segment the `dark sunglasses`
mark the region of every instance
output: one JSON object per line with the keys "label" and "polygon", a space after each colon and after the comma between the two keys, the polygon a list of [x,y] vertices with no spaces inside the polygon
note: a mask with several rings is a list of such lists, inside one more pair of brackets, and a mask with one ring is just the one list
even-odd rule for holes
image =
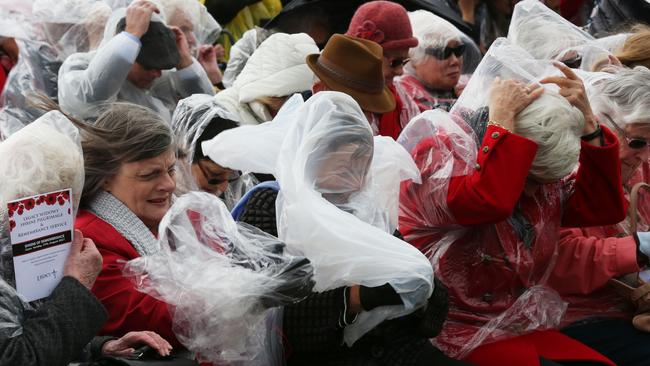
{"label": "dark sunglasses", "polygon": [[220,177],[218,178],[214,177],[214,174],[208,170],[205,166],[202,165],[200,160],[198,164],[201,171],[205,177],[208,184],[211,185],[218,185],[223,183],[227,181],[231,183],[237,180],[241,175],[241,171],[233,170],[235,171],[230,171],[228,175],[225,179]]}
{"label": "dark sunglasses", "polygon": [[425,54],[432,56],[440,60],[445,60],[449,58],[453,53],[456,57],[460,57],[464,54],[466,47],[465,43],[460,45],[456,47],[432,48],[425,49]]}
{"label": "dark sunglasses", "polygon": [[628,136],[626,132],[617,125],[607,114],[603,114],[609,121],[611,126],[612,126],[616,129],[618,133],[624,137],[627,143],[629,148],[634,149],[642,149],[647,147],[649,143],[647,140],[640,139],[631,137]]}
{"label": "dark sunglasses", "polygon": [[405,66],[409,61],[410,63],[410,58],[406,58],[402,59],[395,59],[390,62],[390,68],[396,68],[401,66]]}

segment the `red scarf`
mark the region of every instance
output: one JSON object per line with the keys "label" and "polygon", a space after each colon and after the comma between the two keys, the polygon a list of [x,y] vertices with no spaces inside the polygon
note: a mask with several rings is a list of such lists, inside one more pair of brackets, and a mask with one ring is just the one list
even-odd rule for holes
{"label": "red scarf", "polygon": [[402,109],[403,104],[397,93],[393,84],[390,84],[388,87],[395,98],[396,106],[394,110],[390,112],[385,113],[380,116],[379,127],[379,135],[391,137],[396,140],[401,132],[402,128],[400,121],[400,116]]}

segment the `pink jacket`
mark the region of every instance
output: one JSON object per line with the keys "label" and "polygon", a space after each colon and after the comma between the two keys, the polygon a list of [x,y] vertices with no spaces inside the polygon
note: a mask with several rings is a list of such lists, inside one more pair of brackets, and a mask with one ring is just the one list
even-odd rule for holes
{"label": "pink jacket", "polygon": [[[564,318],[565,325],[590,316],[618,317],[628,317],[632,315],[627,301],[616,294],[607,285],[609,279],[633,272],[639,271],[636,253],[636,243],[629,230],[629,219],[627,219],[616,225],[609,226],[574,228],[563,228],[560,233],[559,251],[554,270],[549,280],[549,284],[558,291],[570,305]],[[647,230],[650,217],[650,194],[643,192],[640,197],[638,210],[640,218],[639,223],[639,230]],[[625,185],[626,196],[633,185],[640,181],[650,182],[650,161],[642,165],[637,172]]]}

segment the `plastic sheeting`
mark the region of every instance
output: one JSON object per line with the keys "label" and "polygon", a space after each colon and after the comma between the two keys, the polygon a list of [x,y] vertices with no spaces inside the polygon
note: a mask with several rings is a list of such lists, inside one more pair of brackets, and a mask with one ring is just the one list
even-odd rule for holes
{"label": "plastic sheeting", "polygon": [[251,56],[263,41],[271,35],[271,31],[262,28],[256,27],[246,31],[243,35],[231,49],[227,66],[223,76],[223,83],[226,88],[230,88],[232,86]]}
{"label": "plastic sheeting", "polygon": [[[514,211],[508,219],[496,223],[472,226],[461,226],[447,205],[449,183],[452,178],[470,175],[477,171],[476,164],[479,145],[487,128],[489,95],[490,85],[496,77],[530,83],[557,72],[548,61],[539,61],[522,49],[501,38],[494,43],[475,72],[462,95],[449,113],[439,110],[425,112],[411,122],[397,140],[410,152],[421,172],[422,184],[404,183],[400,200],[400,228],[409,242],[419,245],[432,261],[437,275],[450,289],[451,305],[450,314],[442,333],[435,339],[438,346],[449,355],[462,358],[482,344],[536,330],[554,328],[559,325],[566,307],[557,293],[544,285],[547,281],[555,262],[557,237],[560,226],[563,203],[572,191],[572,181],[568,179],[542,185],[532,195],[523,195]],[[579,145],[579,131],[572,131],[573,139]],[[547,94],[558,89],[553,86],[545,86]],[[579,118],[574,129],[582,129]],[[519,125],[515,120],[515,132]]]}
{"label": "plastic sheeting", "polygon": [[[256,126],[244,126],[224,132],[212,140],[203,143],[204,151],[219,164],[257,172],[274,174],[281,187],[276,204],[279,237],[291,252],[303,254],[312,261],[315,269],[316,292],[357,284],[372,287],[389,283],[401,297],[404,305],[384,307],[360,314],[356,323],[345,328],[344,339],[350,345],[383,320],[407,314],[422,306],[431,294],[433,285],[431,264],[415,248],[391,235],[396,223],[396,207],[400,181],[408,179],[418,180],[417,170],[407,152],[389,137],[372,137],[372,131],[359,106],[350,96],[336,92],[320,92],[304,103],[298,94],[287,102],[272,122]],[[241,154],[227,154],[236,147]]]}
{"label": "plastic sheeting", "polygon": [[0,141],[19,129],[40,117],[44,112],[30,106],[28,100],[35,94],[42,94],[57,102],[57,82],[59,68],[67,56],[76,52],[86,52],[97,47],[102,38],[103,29],[111,10],[100,0],[66,0],[62,1],[38,0],[33,2],[20,2],[21,6],[16,8],[17,2],[10,4],[4,4],[0,12],[0,36],[15,37],[19,48],[19,59],[9,75],[0,102],[2,109],[0,113]]}
{"label": "plastic sheeting", "polygon": [[473,40],[456,28],[453,24],[438,16],[425,10],[418,10],[413,12],[409,12],[409,17],[413,30],[413,34],[419,41],[418,46],[410,49],[409,52],[412,63],[418,58],[426,57],[425,50],[429,48],[443,48],[447,46],[450,41],[455,41],[466,46],[465,52],[463,56],[462,74],[471,74],[479,63],[481,59],[481,53],[478,47]]}
{"label": "plastic sheeting", "polygon": [[[192,178],[191,167],[192,162],[198,140],[203,132],[215,117],[231,120],[237,122],[238,118],[218,105],[213,96],[202,94],[196,94],[180,101],[172,117],[172,128],[177,137],[177,146],[187,154],[186,166],[181,170],[184,174],[178,179],[177,185],[183,193],[200,190]],[[227,190],[223,192],[225,205],[230,209],[234,207],[243,195],[258,183],[257,179],[250,173],[243,173],[235,180],[229,182]]]}
{"label": "plastic sheeting", "polygon": [[178,26],[186,35],[196,51],[196,47],[202,45],[206,44],[210,45],[214,44],[221,33],[222,29],[218,22],[208,13],[207,8],[198,1],[176,0],[154,0],[154,2],[160,3],[167,23],[171,26]]}
{"label": "plastic sheeting", "polygon": [[237,114],[242,125],[258,124],[271,120],[272,116],[266,105],[259,99],[267,97],[285,97],[311,89],[315,76],[306,63],[306,56],[320,52],[314,41],[309,35],[302,33],[295,34],[275,33],[267,38],[253,53],[231,87],[217,94],[216,99],[218,103],[232,113]]}
{"label": "plastic sheeting", "polygon": [[249,225],[235,223],[225,205],[214,196],[200,192],[193,192],[178,198],[160,223],[160,252],[154,255],[137,258],[127,263],[124,274],[134,277],[138,289],[169,304],[173,320],[173,329],[180,342],[198,355],[199,360],[218,364],[279,365],[282,360],[282,348],[277,346],[280,342],[281,312],[273,307],[297,302],[309,294],[313,286],[312,277],[313,268],[305,258],[289,254],[284,249],[284,244],[277,239]]}
{"label": "plastic sheeting", "polygon": [[[214,94],[214,90],[205,72],[196,60],[189,66],[181,70],[163,70],[161,76],[152,81],[149,89],[142,89],[127,80],[128,74],[139,51],[139,45],[127,35],[121,33],[115,34],[116,27],[119,21],[126,16],[126,8],[119,8],[112,13],[105,26],[103,39],[97,51],[76,53],[67,58],[59,70],[58,91],[59,103],[64,111],[78,118],[93,119],[97,117],[106,104],[115,101],[126,101],[148,107],[156,112],[167,121],[171,121],[171,113],[180,99],[196,93]],[[152,21],[165,22],[158,14],[152,14]]]}
{"label": "plastic sheeting", "polygon": [[581,68],[585,70],[592,70],[593,66],[607,57],[612,52],[608,47],[614,46],[605,42],[599,42],[589,34],[556,13],[537,0],[525,0],[516,4],[510,25],[508,37],[513,43],[523,48],[539,60],[556,60],[561,61],[573,68]]}
{"label": "plastic sheeting", "polygon": [[81,146],[81,139],[77,128],[64,116],[59,112],[53,111],[47,113],[29,125],[16,132],[0,144],[0,176],[2,180],[0,187],[0,223],[2,230],[0,237],[0,254],[2,258],[0,265],[0,270],[6,281],[13,283],[13,263],[8,229],[9,225],[9,219],[7,211],[7,203],[16,199],[69,188],[72,190],[74,213],[78,208],[84,181],[84,164]]}

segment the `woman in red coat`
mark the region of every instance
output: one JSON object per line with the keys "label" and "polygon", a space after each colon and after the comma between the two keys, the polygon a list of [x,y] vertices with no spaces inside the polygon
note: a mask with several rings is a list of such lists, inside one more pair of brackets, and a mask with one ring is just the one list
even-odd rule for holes
{"label": "woman in red coat", "polygon": [[[558,326],[566,306],[554,291],[545,286],[556,255],[557,232],[560,226],[592,226],[620,221],[625,214],[625,205],[622,197],[617,138],[607,128],[598,126],[594,119],[581,82],[570,69],[556,64],[565,76],[545,78],[541,83],[557,83],[564,97],[513,81],[495,79],[491,86],[489,102],[489,122],[485,128],[488,113],[483,107],[470,114],[457,107],[463,104],[461,99],[450,117],[439,111],[426,112],[410,124],[399,139],[411,152],[421,171],[423,184],[403,184],[400,202],[400,230],[407,240],[430,256],[438,276],[449,288],[451,307],[446,327],[436,341],[447,353],[481,365],[534,365],[566,361],[581,361],[613,365],[611,361],[582,344],[551,329]],[[479,66],[477,81],[468,85],[464,95],[475,96],[476,86],[485,81]],[[579,159],[580,167],[576,173],[565,179],[572,171]],[[422,141],[411,142],[411,137],[427,135]],[[480,135],[476,141],[472,128]],[[483,142],[477,148],[475,141]]]}
{"label": "woman in red coat", "polygon": [[121,273],[124,263],[140,256],[155,253],[158,249],[156,240],[158,224],[170,207],[172,194],[175,188],[175,175],[176,152],[170,127],[149,109],[130,104],[115,103],[95,123],[96,130],[85,134],[83,144],[86,175],[80,211],[74,226],[87,237],[93,240],[103,257],[102,269],[92,290],[108,311],[109,317],[101,331],[102,334],[121,336],[134,330],[148,330],[156,332],[175,346],[180,345],[172,331],[172,320],[167,304],[137,291],[133,283]]}

